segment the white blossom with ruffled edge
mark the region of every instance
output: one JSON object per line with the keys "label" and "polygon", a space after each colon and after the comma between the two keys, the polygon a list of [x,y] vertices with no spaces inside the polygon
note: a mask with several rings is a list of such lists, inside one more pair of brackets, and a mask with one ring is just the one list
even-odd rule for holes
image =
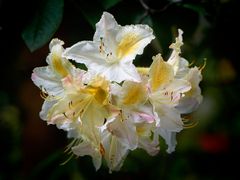
{"label": "white blossom with ruffled edge", "polygon": [[96,31],[93,38],[93,41],[81,41],[69,48],[67,48],[63,55],[66,58],[74,60],[79,63],[84,63],[87,67],[89,72],[93,71],[101,75],[105,76],[108,80],[112,81],[121,82],[126,80],[140,82],[140,77],[137,72],[136,67],[132,64],[134,58],[138,55],[142,54],[145,46],[151,42],[151,40],[155,38],[152,30],[149,26],[140,24],[138,25],[130,25],[122,26],[118,25],[116,21],[112,15],[106,12],[104,12],[100,20],[96,25]]}

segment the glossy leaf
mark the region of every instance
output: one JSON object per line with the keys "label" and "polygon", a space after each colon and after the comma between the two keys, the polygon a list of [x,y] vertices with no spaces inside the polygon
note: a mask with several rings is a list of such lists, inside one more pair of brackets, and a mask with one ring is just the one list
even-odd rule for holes
{"label": "glossy leaf", "polygon": [[194,11],[200,14],[205,15],[208,13],[206,12],[205,8],[201,7],[203,6],[188,3],[184,4],[182,4],[182,7],[193,10]]}
{"label": "glossy leaf", "polygon": [[101,3],[105,9],[108,9],[114,6],[120,2],[122,0],[100,0],[101,2]]}
{"label": "glossy leaf", "polygon": [[22,37],[30,51],[32,52],[46,44],[52,37],[57,30],[61,22],[63,14],[64,0],[45,0],[41,7],[40,7],[38,12],[35,15],[31,23],[24,29],[22,33]]}

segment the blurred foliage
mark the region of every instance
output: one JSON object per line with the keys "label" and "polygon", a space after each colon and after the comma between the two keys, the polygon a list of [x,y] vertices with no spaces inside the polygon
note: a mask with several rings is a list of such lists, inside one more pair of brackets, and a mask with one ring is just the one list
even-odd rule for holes
{"label": "blurred foliage", "polygon": [[[237,25],[239,13],[239,1],[235,0],[135,0],[51,0],[15,1],[1,0],[0,5],[0,26],[1,58],[2,68],[0,72],[2,82],[0,92],[0,179],[114,179],[192,179],[239,179],[238,166],[233,166],[234,162],[239,162],[240,138],[240,114],[239,107],[240,101],[239,94],[240,90],[238,44],[238,30]],[[65,41],[67,47],[81,40],[91,40],[95,29],[95,24],[100,18],[103,11],[108,11],[113,14],[120,25],[140,23],[146,23],[153,28],[156,38],[144,51],[143,55],[135,60],[137,66],[147,66],[151,64],[151,57],[160,52],[166,59],[171,52],[168,47],[174,39],[178,28],[184,29],[184,39],[183,56],[195,65],[202,66],[206,58],[207,64],[203,72],[203,80],[201,84],[204,100],[198,111],[191,116],[199,122],[197,126],[191,129],[187,129],[179,134],[176,152],[170,155],[165,153],[166,145],[162,141],[159,155],[152,157],[141,150],[137,150],[129,154],[121,171],[110,174],[104,164],[97,173],[94,169],[90,157],[82,157],[77,160],[73,158],[65,166],[59,165],[69,158],[63,152],[68,140],[63,132],[52,126],[47,126],[45,122],[41,121],[38,116],[43,101],[39,95],[39,91],[30,80],[32,69],[38,66],[46,65],[45,59],[48,53],[48,44],[51,38],[56,37]]]}
{"label": "blurred foliage", "polygon": [[40,4],[40,8],[39,9],[34,16],[34,17],[30,24],[23,30],[22,35],[23,38],[26,44],[31,51],[33,51],[41,47],[49,41],[57,30],[60,24],[62,19],[63,13],[64,0],[45,0]]}

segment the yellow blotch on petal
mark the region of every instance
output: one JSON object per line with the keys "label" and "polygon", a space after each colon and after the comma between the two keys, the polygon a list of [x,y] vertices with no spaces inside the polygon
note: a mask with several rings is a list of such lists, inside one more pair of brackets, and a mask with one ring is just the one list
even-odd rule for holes
{"label": "yellow blotch on petal", "polygon": [[124,95],[122,99],[122,104],[127,105],[131,105],[143,102],[146,100],[146,89],[141,83],[127,82],[124,85]]}
{"label": "yellow blotch on petal", "polygon": [[84,90],[84,92],[89,94],[93,96],[98,103],[102,105],[106,105],[108,103],[109,89],[109,82],[105,80],[105,79],[99,76],[100,77],[96,77]]}
{"label": "yellow blotch on petal", "polygon": [[152,90],[152,91],[156,91],[160,86],[165,84],[172,80],[174,76],[174,72],[172,66],[165,62],[164,61],[159,53],[158,55],[154,56],[153,57],[153,62],[150,68],[150,73],[149,71],[150,79],[150,83]]}
{"label": "yellow blotch on petal", "polygon": [[68,71],[67,70],[64,66],[63,64],[64,62],[62,60],[61,56],[58,54],[53,52],[51,56],[52,64],[53,67],[56,72],[63,77],[66,77],[68,75]]}
{"label": "yellow blotch on petal", "polygon": [[137,69],[138,73],[144,75],[148,75],[149,73],[149,69],[151,68],[147,67],[137,67]]}
{"label": "yellow blotch on petal", "polygon": [[116,56],[117,54],[118,59],[120,59],[129,54],[134,52],[137,48],[137,43],[139,40],[139,35],[134,33],[129,33],[127,34],[123,37],[119,43],[116,51]]}
{"label": "yellow blotch on petal", "polygon": [[146,127],[142,125],[143,126],[137,126],[136,129],[138,135],[142,136],[146,136],[146,138],[149,134]]}

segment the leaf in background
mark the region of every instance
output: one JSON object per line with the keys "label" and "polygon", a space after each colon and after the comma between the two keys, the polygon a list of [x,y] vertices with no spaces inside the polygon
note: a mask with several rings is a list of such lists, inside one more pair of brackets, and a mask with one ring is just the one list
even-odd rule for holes
{"label": "leaf in background", "polygon": [[198,13],[203,15],[207,15],[207,12],[206,11],[202,6],[193,4],[185,3],[187,4],[181,4],[181,6],[185,8],[190,9]]}
{"label": "leaf in background", "polygon": [[30,51],[32,52],[41,47],[49,41],[57,30],[61,22],[63,14],[64,0],[45,0],[33,19],[33,21],[24,29],[22,33],[22,37]]}
{"label": "leaf in background", "polygon": [[122,0],[100,0],[100,1],[102,5],[105,9],[108,9],[114,6]]}
{"label": "leaf in background", "polygon": [[[84,16],[88,23],[95,29],[95,24],[100,20],[103,10],[101,4],[97,1],[90,0],[86,1],[85,0],[81,0],[79,1],[75,1],[76,4],[79,8],[81,12]],[[93,5],[88,5],[90,4],[95,4]]]}

